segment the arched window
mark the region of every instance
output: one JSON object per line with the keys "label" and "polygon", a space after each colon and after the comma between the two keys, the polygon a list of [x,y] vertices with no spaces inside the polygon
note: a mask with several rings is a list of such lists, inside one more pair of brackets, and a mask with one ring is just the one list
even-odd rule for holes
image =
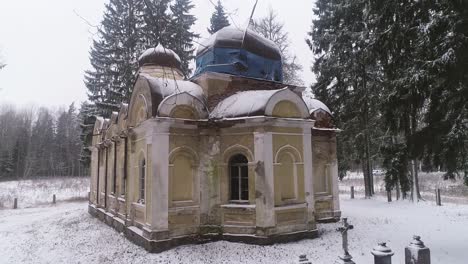
{"label": "arched window", "polygon": [[145,201],[145,184],[146,168],[146,164],[145,159],[142,159],[141,164],[140,162],[139,183],[139,199],[141,203],[144,203]]}
{"label": "arched window", "polygon": [[248,159],[243,155],[239,154],[232,157],[229,161],[230,190],[230,200],[238,202],[246,202],[249,200],[248,179]]}

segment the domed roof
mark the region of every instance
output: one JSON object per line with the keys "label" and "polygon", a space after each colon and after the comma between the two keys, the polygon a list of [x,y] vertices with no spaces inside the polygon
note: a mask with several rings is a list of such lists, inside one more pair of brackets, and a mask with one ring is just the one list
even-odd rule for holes
{"label": "domed roof", "polygon": [[181,61],[179,56],[175,52],[170,49],[164,48],[160,43],[157,47],[148,49],[139,57],[138,61],[140,67],[147,65],[152,65],[168,67],[176,68],[180,70],[181,68]]}
{"label": "domed roof", "polygon": [[316,99],[309,96],[303,96],[303,99],[309,109],[310,113],[312,113],[317,110],[320,109],[321,109],[331,115],[332,115],[332,113],[328,107],[322,102]]}
{"label": "domed roof", "polygon": [[207,51],[215,47],[226,48],[242,48],[260,56],[275,60],[281,60],[281,52],[278,46],[272,41],[261,36],[255,32],[249,29],[246,31],[233,27],[225,27],[214,34],[207,40],[200,45],[197,51],[197,56],[201,55]]}

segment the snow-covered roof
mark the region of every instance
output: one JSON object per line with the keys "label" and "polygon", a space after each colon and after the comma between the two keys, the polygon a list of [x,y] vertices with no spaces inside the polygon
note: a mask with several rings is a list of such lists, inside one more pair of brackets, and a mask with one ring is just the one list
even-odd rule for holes
{"label": "snow-covered roof", "polygon": [[215,47],[230,48],[234,48],[238,49],[242,48],[258,55],[276,60],[281,60],[281,52],[277,45],[272,41],[261,36],[248,28],[247,31],[239,29],[235,27],[230,26],[222,29],[215,33],[208,39],[200,44],[197,52],[197,56],[201,55],[207,51]]}
{"label": "snow-covered roof", "polygon": [[173,67],[179,69],[181,68],[181,60],[179,56],[173,51],[164,47],[160,43],[157,47],[148,49],[142,53],[138,60],[140,67],[146,65],[156,65],[160,66]]}
{"label": "snow-covered roof", "polygon": [[312,98],[306,95],[307,96],[303,96],[303,99],[307,106],[311,114],[315,111],[319,109],[321,109],[332,115],[331,111],[330,110],[325,104],[318,100],[314,98]]}
{"label": "snow-covered roof", "polygon": [[297,105],[302,117],[308,117],[307,109],[304,103],[299,96],[298,96],[288,88],[282,88],[284,89],[272,90],[257,90],[237,92],[237,93],[226,98],[219,103],[213,110],[210,115],[210,118],[216,119],[242,117],[257,116],[270,116],[276,103],[285,100],[291,101]]}
{"label": "snow-covered roof", "polygon": [[210,118],[226,118],[244,116],[252,116],[261,115],[264,111],[269,99],[280,90],[258,90],[256,91],[249,91],[239,92],[225,99],[218,104],[215,108],[210,115]]}
{"label": "snow-covered roof", "polygon": [[171,95],[185,92],[195,97],[201,101],[206,102],[203,90],[200,86],[190,81],[178,80],[171,78],[159,78],[153,77],[147,74],[140,74],[140,76],[145,78],[148,82],[153,93],[160,96],[162,99]]}

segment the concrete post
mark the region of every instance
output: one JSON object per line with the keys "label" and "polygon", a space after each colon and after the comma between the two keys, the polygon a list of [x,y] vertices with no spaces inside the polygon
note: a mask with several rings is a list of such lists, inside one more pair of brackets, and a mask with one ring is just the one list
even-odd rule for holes
{"label": "concrete post", "polygon": [[302,264],[311,264],[313,263],[308,260],[306,255],[304,254],[305,255],[300,255],[299,258],[299,262],[297,263]]}
{"label": "concrete post", "polygon": [[13,209],[17,209],[18,207],[17,198],[14,198],[14,202]]}
{"label": "concrete post", "polygon": [[352,186],[350,187],[351,191],[350,189],[351,193],[351,199],[354,199],[354,186]]}
{"label": "concrete post", "polygon": [[392,263],[391,259],[394,254],[394,253],[390,248],[386,246],[386,243],[379,243],[378,246],[374,247],[371,253],[374,257],[374,264],[390,264]]}
{"label": "concrete post", "polygon": [[413,236],[413,241],[411,241],[410,245],[405,248],[405,264],[430,264],[430,252],[429,248],[427,248],[421,240],[420,236]]}

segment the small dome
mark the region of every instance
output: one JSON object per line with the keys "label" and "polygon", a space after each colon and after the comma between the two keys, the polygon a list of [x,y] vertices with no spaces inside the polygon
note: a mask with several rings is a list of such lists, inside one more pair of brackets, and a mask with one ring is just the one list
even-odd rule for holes
{"label": "small dome", "polygon": [[321,109],[331,115],[332,115],[332,113],[328,107],[322,102],[318,100],[307,95],[302,97],[304,98],[303,99],[309,109],[309,110],[311,114],[315,111],[319,109]]}
{"label": "small dome", "polygon": [[160,43],[157,47],[148,49],[139,57],[138,61],[140,67],[148,65],[162,66],[167,67],[177,68],[177,69],[181,70],[181,61],[179,56],[175,52],[170,49],[164,48]]}

